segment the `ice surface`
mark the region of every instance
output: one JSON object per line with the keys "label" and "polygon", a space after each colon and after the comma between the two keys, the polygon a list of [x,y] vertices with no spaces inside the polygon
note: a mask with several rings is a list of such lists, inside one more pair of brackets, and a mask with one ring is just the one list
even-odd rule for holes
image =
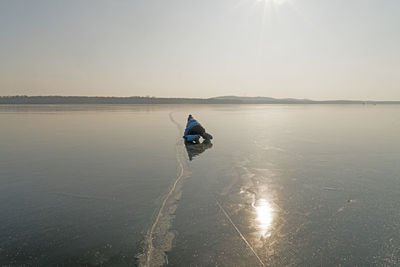
{"label": "ice surface", "polygon": [[[73,106],[0,106],[1,139],[0,168],[0,265],[119,266],[159,266],[165,264],[172,266],[337,266],[394,266],[400,264],[399,200],[400,106],[332,105],[233,105]],[[211,149],[204,150],[190,161],[182,139],[182,129],[188,114],[193,114],[214,137]]]}

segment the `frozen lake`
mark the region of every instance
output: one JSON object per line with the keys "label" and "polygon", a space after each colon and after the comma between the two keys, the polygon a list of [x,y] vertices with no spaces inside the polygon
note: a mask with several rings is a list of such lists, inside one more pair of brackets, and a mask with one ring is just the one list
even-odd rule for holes
{"label": "frozen lake", "polygon": [[[14,106],[2,105],[0,111],[0,265],[57,266],[157,266],[161,265],[180,266],[394,266],[400,263],[400,105],[151,105],[26,105]],[[197,147],[185,147],[182,137],[188,114],[192,114],[214,137],[211,144],[203,144]]]}

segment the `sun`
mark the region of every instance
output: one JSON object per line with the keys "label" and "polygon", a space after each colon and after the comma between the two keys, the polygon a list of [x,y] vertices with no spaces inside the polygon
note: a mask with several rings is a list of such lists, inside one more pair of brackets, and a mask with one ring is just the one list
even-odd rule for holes
{"label": "sun", "polygon": [[269,3],[272,4],[276,4],[280,5],[285,3],[289,1],[287,0],[256,0],[259,2]]}

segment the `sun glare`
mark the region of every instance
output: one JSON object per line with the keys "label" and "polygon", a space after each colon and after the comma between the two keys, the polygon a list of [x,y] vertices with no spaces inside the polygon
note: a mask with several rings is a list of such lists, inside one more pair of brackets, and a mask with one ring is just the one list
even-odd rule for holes
{"label": "sun glare", "polygon": [[273,209],[269,202],[268,203],[266,199],[259,199],[254,205],[255,210],[256,212],[258,224],[258,229],[259,227],[262,236],[266,237],[270,236],[270,230],[273,219]]}
{"label": "sun glare", "polygon": [[274,4],[283,4],[289,0],[257,0],[258,2],[262,2]]}

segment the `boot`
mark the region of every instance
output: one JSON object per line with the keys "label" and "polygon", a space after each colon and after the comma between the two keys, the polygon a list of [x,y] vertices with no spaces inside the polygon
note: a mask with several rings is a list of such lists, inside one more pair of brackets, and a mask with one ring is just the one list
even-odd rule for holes
{"label": "boot", "polygon": [[202,137],[206,140],[210,140],[213,139],[212,135],[209,134],[205,132]]}

